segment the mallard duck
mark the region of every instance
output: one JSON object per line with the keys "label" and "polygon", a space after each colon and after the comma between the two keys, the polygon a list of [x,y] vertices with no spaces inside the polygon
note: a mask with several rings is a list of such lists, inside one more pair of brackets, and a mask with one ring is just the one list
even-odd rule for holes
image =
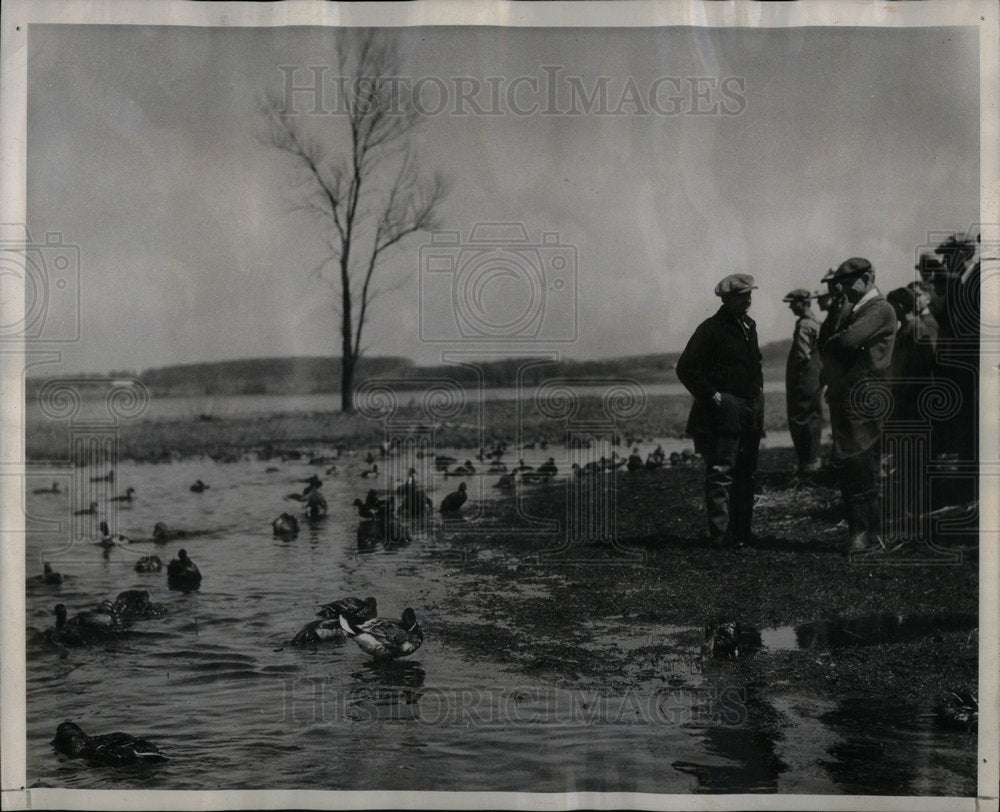
{"label": "mallard duck", "polygon": [[136,562],[135,571],[141,573],[151,573],[160,572],[163,566],[162,561],[157,555],[145,555]]}
{"label": "mallard duck", "polygon": [[84,509],[76,510],[73,515],[93,515],[98,513],[99,502],[93,501],[88,508]]}
{"label": "mallard duck", "polygon": [[114,502],[125,502],[132,503],[136,490],[132,487],[128,487],[124,495],[112,497],[109,501]]}
{"label": "mallard duck", "polygon": [[184,538],[188,535],[187,531],[171,529],[165,522],[157,522],[154,527],[153,532],[153,539],[156,544],[164,544],[172,540]]}
{"label": "mallard duck", "polygon": [[362,600],[355,597],[343,598],[323,605],[317,614],[319,617],[336,620],[342,615],[355,624],[364,622],[373,619],[377,616],[377,600],[370,596]]}
{"label": "mallard duck", "polygon": [[199,478],[195,483],[190,486],[189,491],[196,493],[201,493],[210,487],[201,480]]}
{"label": "mallard duck", "polygon": [[442,514],[459,512],[467,500],[467,486],[465,482],[460,482],[457,490],[445,496],[440,505],[440,511]]}
{"label": "mallard duck", "polygon": [[54,481],[52,484],[51,488],[47,488],[35,489],[31,492],[34,494],[57,494],[61,493],[59,483]]}
{"label": "mallard duck", "polygon": [[191,590],[199,588],[202,576],[198,568],[193,561],[189,558],[185,549],[181,549],[178,553],[178,558],[170,561],[167,571],[169,588],[177,590]]}
{"label": "mallard duck", "polygon": [[289,513],[283,513],[271,523],[274,536],[287,536],[296,534],[299,530],[299,525],[297,519]]}
{"label": "mallard duck", "polygon": [[116,768],[149,764],[166,761],[167,757],[153,743],[122,733],[115,733],[93,736],[88,736],[76,723],[65,721],[58,726],[54,739],[51,743],[55,750],[71,758],[80,758],[92,763]]}
{"label": "mallard duck", "polygon": [[539,466],[536,473],[541,475],[550,477],[558,475],[558,468],[553,457],[549,457],[546,462]]}
{"label": "mallard duck", "polygon": [[339,619],[321,619],[310,622],[295,635],[289,644],[293,646],[299,646],[314,645],[322,642],[341,641],[346,640],[346,634],[340,625]]}
{"label": "mallard duck", "polygon": [[324,497],[316,490],[310,491],[306,500],[306,513],[309,519],[317,519],[326,515],[328,511],[328,506]]}
{"label": "mallard duck", "polygon": [[90,482],[113,482],[115,477],[114,469],[111,469],[106,475],[91,478]]}
{"label": "mallard duck", "polygon": [[160,605],[153,604],[147,590],[128,590],[120,593],[113,604],[114,611],[120,623],[126,624],[139,619],[159,618],[165,614],[165,608]]}
{"label": "mallard duck", "polygon": [[43,583],[51,585],[58,585],[63,582],[63,578],[62,574],[53,570],[51,564],[46,561],[43,566],[43,573],[40,577]]}
{"label": "mallard duck", "polygon": [[505,474],[495,483],[493,487],[503,490],[513,490],[516,486],[516,474]]}
{"label": "mallard duck", "polygon": [[102,520],[99,525],[102,536],[98,544],[105,547],[112,547],[123,544],[130,544],[131,540],[120,534],[111,534],[108,527],[107,522]]}
{"label": "mallard duck", "polygon": [[346,634],[352,638],[364,652],[379,660],[390,659],[407,656],[418,650],[423,641],[423,633],[416,620],[415,611],[411,608],[406,608],[402,615],[400,622],[386,618],[375,618],[360,624],[353,624],[341,614],[340,623]]}
{"label": "mallard duck", "polygon": [[962,731],[975,731],[978,726],[978,698],[974,693],[966,691],[959,692],[949,691],[941,702],[937,705],[935,712],[938,720],[943,726]]}

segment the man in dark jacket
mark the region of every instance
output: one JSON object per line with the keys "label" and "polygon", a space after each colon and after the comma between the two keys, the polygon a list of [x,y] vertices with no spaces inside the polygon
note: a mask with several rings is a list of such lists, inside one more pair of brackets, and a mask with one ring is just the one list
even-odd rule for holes
{"label": "man in dark jacket", "polygon": [[787,303],[797,319],[794,330],[792,343],[787,360],[785,381],[787,418],[792,441],[797,455],[799,476],[819,470],[820,437],[822,425],[822,415],[820,399],[820,379],[821,363],[817,344],[820,327],[811,308],[811,293],[804,289],[795,289],[785,296],[783,301]]}
{"label": "man in dark jacket", "polygon": [[886,399],[878,390],[878,383],[888,374],[897,324],[893,309],[874,285],[874,270],[867,259],[856,257],[845,261],[837,268],[833,280],[837,288],[844,293],[852,309],[837,331],[830,336],[822,348],[825,357],[833,359],[835,373],[828,378],[828,394],[835,437],[841,456],[840,481],[849,527],[848,552],[863,550],[878,543],[880,515],[877,474],[881,456],[880,441],[885,409],[880,407]]}
{"label": "man in dark jacket", "polygon": [[755,323],[747,314],[751,301],[751,291],[756,288],[753,277],[745,274],[734,274],[724,278],[715,288],[715,294],[723,300],[717,313],[698,326],[677,363],[677,376],[695,398],[686,430],[694,438],[696,450],[704,457],[706,470],[705,490],[710,538],[718,545],[739,548],[751,541],[751,523],[754,494],[754,478],[763,423],[763,377]]}

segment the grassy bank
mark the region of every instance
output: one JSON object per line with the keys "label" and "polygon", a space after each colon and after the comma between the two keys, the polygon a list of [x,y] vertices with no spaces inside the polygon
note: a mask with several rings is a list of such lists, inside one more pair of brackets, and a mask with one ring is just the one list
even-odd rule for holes
{"label": "grassy bank", "polygon": [[[119,427],[119,458],[152,462],[207,454],[223,460],[270,445],[278,450],[332,447],[363,448],[375,445],[387,437],[387,423],[358,414],[346,415],[336,412],[263,415],[235,415],[166,420],[135,419],[123,421]],[[549,418],[530,402],[495,401],[466,405],[445,420],[431,420],[419,404],[402,405],[392,419],[391,432],[398,437],[432,431],[436,446],[476,448],[503,440],[513,443],[518,435],[524,441],[564,442],[572,425],[612,426],[601,397],[583,396],[571,420]],[[644,408],[637,415],[613,422],[622,438],[682,437],[692,399],[685,395],[650,396]],[[29,460],[66,460],[71,430],[67,422],[34,418],[26,425],[26,455]],[[766,400],[765,429],[780,430],[786,427],[783,396],[773,394]]]}

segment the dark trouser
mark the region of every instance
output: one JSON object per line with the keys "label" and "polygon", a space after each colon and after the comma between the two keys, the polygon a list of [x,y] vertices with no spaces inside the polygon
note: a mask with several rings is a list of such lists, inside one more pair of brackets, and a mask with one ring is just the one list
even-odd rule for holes
{"label": "dark trouser", "polygon": [[862,453],[841,457],[839,470],[841,491],[844,502],[849,528],[849,546],[854,549],[861,549],[873,543],[881,531],[881,520],[880,505],[877,480],[880,463],[880,445],[876,442],[872,447]]}
{"label": "dark trouser", "polygon": [[800,472],[810,466],[817,466],[819,461],[822,421],[822,413],[818,390],[810,391],[795,386],[793,382],[787,382],[786,387],[786,398],[787,416],[790,434],[797,455],[798,467]]}
{"label": "dark trouser", "polygon": [[714,540],[742,543],[750,540],[757,463],[761,434],[763,400],[761,396],[755,400],[735,398],[739,414],[740,433],[736,435],[718,433],[695,437],[696,448],[703,456],[705,463],[705,494],[710,538]]}

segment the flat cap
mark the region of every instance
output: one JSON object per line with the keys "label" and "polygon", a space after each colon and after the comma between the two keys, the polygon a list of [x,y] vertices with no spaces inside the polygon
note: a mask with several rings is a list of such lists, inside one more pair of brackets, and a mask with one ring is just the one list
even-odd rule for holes
{"label": "flat cap", "polygon": [[715,295],[721,297],[729,295],[739,295],[747,293],[759,287],[755,285],[754,277],[746,274],[731,274],[722,279],[716,286],[714,290]]}
{"label": "flat cap", "polygon": [[832,281],[835,273],[835,269],[831,267],[826,273],[820,281],[823,283],[827,283]]}
{"label": "flat cap", "polygon": [[886,294],[886,300],[891,304],[901,306],[904,312],[915,312],[916,308],[915,292],[911,289],[906,287],[902,287],[893,290]]}
{"label": "flat cap", "polygon": [[800,288],[798,289],[794,289],[783,297],[782,301],[788,303],[795,301],[809,301],[812,297],[810,290]]}
{"label": "flat cap", "polygon": [[835,271],[831,281],[835,281],[860,275],[864,273],[873,271],[871,264],[867,259],[859,257],[853,257],[843,262]]}

